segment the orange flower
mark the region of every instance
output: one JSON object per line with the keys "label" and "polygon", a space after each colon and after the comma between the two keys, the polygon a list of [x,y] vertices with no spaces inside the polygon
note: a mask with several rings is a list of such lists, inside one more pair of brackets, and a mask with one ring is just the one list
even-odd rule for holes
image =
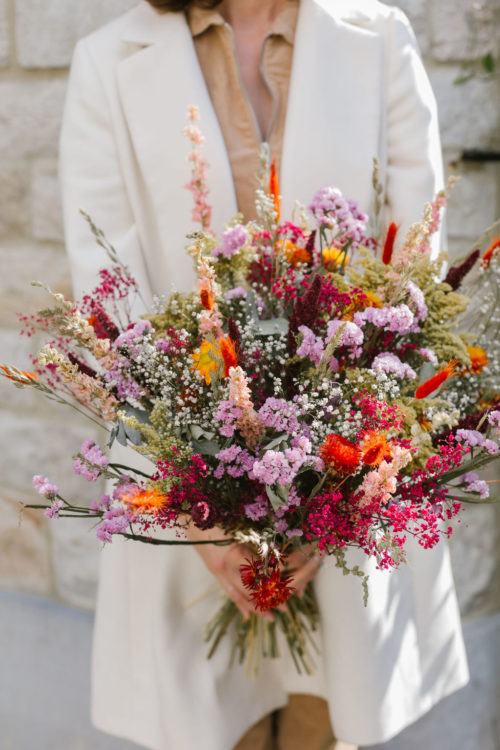
{"label": "orange flower", "polygon": [[482,370],[485,367],[489,364],[487,356],[485,350],[478,346],[472,346],[466,346],[471,362],[471,366],[463,372],[469,371],[475,374],[479,374]]}
{"label": "orange flower", "polygon": [[500,237],[493,242],[484,254],[481,260],[480,265],[484,268],[489,268],[492,258],[495,252],[500,246]]}
{"label": "orange flower", "polygon": [[337,472],[345,474],[351,474],[355,472],[359,465],[361,457],[361,453],[359,449],[355,444],[343,437],[334,433],[330,433],[319,450],[320,456],[328,467],[333,467]]}
{"label": "orange flower", "polygon": [[149,513],[156,514],[164,506],[167,501],[167,496],[159,491],[158,488],[148,489],[135,488],[121,495],[120,499],[128,505],[135,515]]}
{"label": "orange flower", "polygon": [[391,448],[385,437],[382,433],[372,432],[366,432],[359,446],[362,453],[362,461],[364,465],[375,466],[380,464],[384,458],[391,455]]}
{"label": "orange flower", "polygon": [[289,240],[286,240],[284,250],[284,254],[287,261],[295,268],[299,263],[303,264],[310,263],[311,259],[311,256],[308,250],[293,243]]}
{"label": "orange flower", "polygon": [[222,338],[219,342],[220,350],[224,364],[224,370],[223,377],[228,377],[230,368],[232,367],[236,367],[238,362],[234,343],[229,336],[226,338]]}
{"label": "orange flower", "polygon": [[276,167],[274,158],[270,166],[270,170],[269,193],[273,197],[275,209],[277,213],[277,219],[279,222],[281,213],[280,210],[280,197],[279,184]]}
{"label": "orange flower", "polygon": [[432,422],[424,415],[426,414],[420,414],[417,418],[417,420],[420,426],[424,431],[428,432],[430,431],[432,427]]}
{"label": "orange flower", "polygon": [[8,367],[4,366],[0,366],[0,374],[15,383],[25,385],[30,384],[25,381],[34,382],[38,381],[38,376],[34,373],[23,371],[18,372]]}
{"label": "orange flower", "polygon": [[205,378],[206,385],[210,385],[212,376],[219,372],[221,363],[221,354],[220,347],[216,344],[205,340],[201,344],[199,348],[191,355],[194,362],[194,368],[197,369],[201,376]]}
{"label": "orange flower", "polygon": [[395,222],[391,222],[388,228],[383,250],[382,261],[385,265],[389,264],[392,258],[396,236],[399,229],[399,227]]}
{"label": "orange flower", "polygon": [[[334,246],[323,248],[322,253],[323,260],[326,267],[338,266],[340,267],[344,261],[345,253],[341,249]],[[346,266],[349,260],[346,257],[345,264]]]}
{"label": "orange flower", "polygon": [[200,299],[202,306],[205,310],[211,311],[213,308],[215,298],[213,292],[210,288],[208,284],[201,283],[199,291]]}
{"label": "orange flower", "polygon": [[96,315],[95,314],[91,314],[87,319],[87,323],[95,329],[99,327],[99,321]]}
{"label": "orange flower", "polygon": [[420,385],[415,392],[415,398],[420,399],[428,396],[437,389],[450,377],[457,374],[457,367],[459,364],[459,360],[453,360],[446,365],[436,374]]}

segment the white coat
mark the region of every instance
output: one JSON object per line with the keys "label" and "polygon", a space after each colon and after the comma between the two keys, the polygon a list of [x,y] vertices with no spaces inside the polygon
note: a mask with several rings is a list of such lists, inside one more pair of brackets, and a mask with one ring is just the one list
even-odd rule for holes
{"label": "white coat", "polygon": [[[203,596],[215,582],[193,548],[154,547],[116,539],[103,551],[94,642],[92,712],[96,727],[156,750],[231,750],[243,733],[264,714],[286,703],[287,692],[315,693],[328,699],[334,732],[342,740],[362,745],[386,741],[431,708],[438,700],[467,683],[468,673],[446,544],[427,552],[409,545],[407,565],[392,573],[378,572],[362,553],[351,557],[370,572],[370,598],[363,608],[359,579],[344,576],[329,562],[320,570],[315,583],[322,613],[319,640],[322,654],[315,677],[296,676],[287,656],[262,664],[257,681],[246,677],[238,666],[228,667],[229,640],[222,644],[212,661],[207,661],[202,629],[220,603],[219,595]],[[199,105],[206,142],[214,228],[218,230],[237,209],[226,148],[182,13],[159,14],[145,2],[76,45],[61,139],[61,173],[67,241],[76,293],[91,288],[104,259],[77,210],[86,209],[131,267],[143,289],[158,295],[190,287],[193,279],[191,261],[184,252],[185,236],[192,228],[190,195],[183,187],[189,178],[188,145],[182,133],[188,105]],[[281,184],[285,217],[297,198],[306,205],[320,185],[335,184],[371,211],[373,156],[379,156],[388,217],[405,225],[419,218],[423,205],[441,185],[440,151],[434,100],[408,23],[402,12],[373,0],[302,0],[296,35],[282,162]]]}

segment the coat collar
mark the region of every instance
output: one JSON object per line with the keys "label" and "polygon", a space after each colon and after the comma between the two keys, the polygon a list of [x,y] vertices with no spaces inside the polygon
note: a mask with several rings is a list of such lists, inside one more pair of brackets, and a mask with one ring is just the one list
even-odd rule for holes
{"label": "coat collar", "polygon": [[[125,15],[121,37],[122,41],[137,44],[141,46],[146,46],[160,42],[165,39],[165,35],[171,27],[173,18],[177,17],[176,23],[184,23],[184,13],[161,13],[144,0]],[[373,6],[373,0],[301,0],[302,5],[316,6],[333,19],[362,26],[370,21],[370,6]]]}

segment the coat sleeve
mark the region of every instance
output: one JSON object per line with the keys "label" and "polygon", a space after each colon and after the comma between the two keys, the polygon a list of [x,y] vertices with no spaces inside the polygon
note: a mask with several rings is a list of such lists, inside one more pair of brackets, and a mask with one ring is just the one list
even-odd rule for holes
{"label": "coat sleeve", "polygon": [[[425,203],[432,200],[443,185],[443,169],[436,101],[419,53],[415,36],[408,20],[402,11],[392,7],[392,21],[388,46],[387,129],[386,220],[401,224],[401,238],[411,224],[421,218]],[[443,244],[445,231],[443,227],[433,240],[433,255],[437,255]]]}
{"label": "coat sleeve", "polygon": [[[62,193],[64,228],[74,292],[77,297],[95,288],[98,270],[110,264],[103,249],[98,246],[80,210],[84,210],[112,244],[137,281],[143,297],[147,301],[151,300],[150,286],[134,215],[126,188],[109,101],[85,38],[78,43],[73,56],[62,126],[60,142],[59,174]],[[133,312],[139,312],[139,302]]]}

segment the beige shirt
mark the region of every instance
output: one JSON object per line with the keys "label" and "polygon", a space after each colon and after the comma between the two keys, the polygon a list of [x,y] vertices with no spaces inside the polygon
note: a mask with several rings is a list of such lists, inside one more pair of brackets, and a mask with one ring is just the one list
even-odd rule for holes
{"label": "beige shirt", "polygon": [[[232,29],[217,11],[193,6],[188,11],[188,21],[203,74],[222,132],[230,161],[238,208],[248,220],[256,217],[255,203],[256,175],[259,168],[259,154],[262,138],[253,108],[244,88],[235,49]],[[261,56],[261,72],[264,80],[271,93],[273,102],[273,113],[269,129],[265,139],[269,145],[271,157],[276,160],[276,166],[279,174],[295,32],[298,14],[299,0],[288,0],[274,22],[264,41]]]}

